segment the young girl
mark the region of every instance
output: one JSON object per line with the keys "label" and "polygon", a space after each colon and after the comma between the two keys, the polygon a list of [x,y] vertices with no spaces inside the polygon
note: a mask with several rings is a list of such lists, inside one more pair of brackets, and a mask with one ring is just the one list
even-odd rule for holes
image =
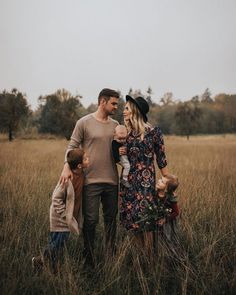
{"label": "young girl", "polygon": [[157,220],[158,230],[168,242],[174,241],[176,237],[176,218],[179,214],[179,210],[177,202],[177,198],[175,192],[179,184],[178,179],[175,175],[167,174],[166,176],[158,180],[156,188],[157,188],[157,205],[159,209],[163,211],[163,217]]}
{"label": "young girl", "polygon": [[49,242],[46,248],[43,252],[43,254],[32,258],[32,266],[35,271],[41,271],[47,261],[48,262],[54,273],[56,270],[59,255],[63,250],[65,244],[69,237],[69,233],[72,232],[79,234],[81,226],[82,196],[82,191],[84,179],[83,168],[87,168],[89,164],[89,160],[88,158],[82,149],[77,148],[68,152],[67,157],[67,161],[73,173],[73,179],[68,181],[65,185],[58,183],[53,193],[50,209],[50,235]]}

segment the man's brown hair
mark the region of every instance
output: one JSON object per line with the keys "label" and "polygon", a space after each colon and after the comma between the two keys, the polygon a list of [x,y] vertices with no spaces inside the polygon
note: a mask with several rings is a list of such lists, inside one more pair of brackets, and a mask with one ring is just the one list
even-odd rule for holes
{"label": "man's brown hair", "polygon": [[78,148],[72,150],[70,150],[67,155],[67,161],[69,165],[71,170],[76,169],[78,165],[78,164],[82,164],[83,160],[84,152],[82,149]]}
{"label": "man's brown hair", "polygon": [[114,97],[119,98],[119,93],[116,91],[108,88],[104,88],[104,90],[103,88],[99,94],[98,99],[98,105],[100,104],[101,100],[102,99],[103,99],[107,102],[109,101],[111,97]]}

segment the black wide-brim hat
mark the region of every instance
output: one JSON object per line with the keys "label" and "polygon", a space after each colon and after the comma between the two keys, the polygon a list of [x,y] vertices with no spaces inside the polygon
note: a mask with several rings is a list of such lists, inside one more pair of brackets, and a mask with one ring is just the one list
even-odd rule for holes
{"label": "black wide-brim hat", "polygon": [[143,117],[145,124],[148,121],[147,114],[149,111],[149,106],[147,102],[143,97],[138,97],[134,98],[130,97],[132,96],[126,95],[126,102],[128,102],[128,101],[136,105]]}

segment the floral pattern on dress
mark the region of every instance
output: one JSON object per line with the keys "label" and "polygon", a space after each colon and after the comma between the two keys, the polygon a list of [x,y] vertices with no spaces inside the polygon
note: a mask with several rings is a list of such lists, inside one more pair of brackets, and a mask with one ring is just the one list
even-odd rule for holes
{"label": "floral pattern on dress", "polygon": [[142,221],[140,217],[148,205],[156,205],[155,188],[156,179],[154,163],[154,155],[156,155],[157,164],[160,169],[165,167],[167,164],[164,145],[163,135],[159,127],[147,127],[142,141],[135,133],[131,131],[127,139],[127,154],[130,164],[130,171],[128,177],[129,182],[131,186],[128,189],[121,184],[120,189],[120,197],[121,201],[120,206],[120,217],[121,223],[127,230],[142,231],[152,231],[156,229],[156,224],[153,219]]}

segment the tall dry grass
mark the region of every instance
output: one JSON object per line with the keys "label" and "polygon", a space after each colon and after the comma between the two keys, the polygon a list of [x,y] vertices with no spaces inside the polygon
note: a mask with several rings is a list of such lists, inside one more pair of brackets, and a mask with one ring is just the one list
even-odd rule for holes
{"label": "tall dry grass", "polygon": [[236,164],[235,158],[236,146],[236,136],[211,136],[209,137],[193,137],[188,142],[185,138],[175,137],[166,137],[166,146],[169,164],[169,170],[179,176],[181,185],[178,190],[179,202],[182,212],[179,222],[180,228],[180,244],[178,256],[168,252],[166,248],[160,244],[158,250],[158,255],[155,262],[151,264],[145,255],[137,250],[132,241],[132,236],[128,236],[123,229],[119,228],[117,240],[117,254],[113,259],[103,254],[102,244],[102,222],[98,228],[96,256],[99,264],[91,275],[83,271],[81,254],[82,244],[82,238],[71,237],[61,269],[58,275],[54,276],[47,270],[38,276],[33,274],[31,268],[31,258],[41,250],[47,243],[49,222],[48,213],[51,194],[61,172],[65,149],[68,142],[61,140],[16,140],[11,143],[1,140],[0,145],[0,195],[1,249],[0,260],[1,294],[186,294],[236,294]]}

